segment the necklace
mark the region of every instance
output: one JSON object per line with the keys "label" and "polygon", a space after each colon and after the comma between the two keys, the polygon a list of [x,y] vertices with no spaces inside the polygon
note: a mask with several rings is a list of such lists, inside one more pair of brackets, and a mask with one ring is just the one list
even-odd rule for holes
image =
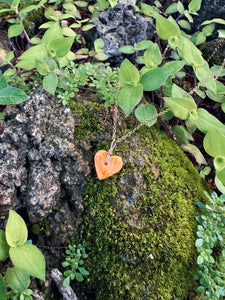
{"label": "necklace", "polygon": [[102,180],[114,175],[119,172],[122,168],[123,166],[123,162],[121,157],[112,155],[113,151],[116,146],[116,144],[121,142],[129,137],[148,122],[170,111],[170,109],[168,108],[161,112],[156,114],[155,115],[148,118],[144,121],[139,124],[132,130],[125,135],[117,139],[116,140],[117,118],[117,113],[118,107],[116,103],[115,102],[114,109],[113,128],[113,132],[111,145],[109,150],[108,151],[104,150],[99,150],[95,155],[94,159],[97,176],[99,180]]}

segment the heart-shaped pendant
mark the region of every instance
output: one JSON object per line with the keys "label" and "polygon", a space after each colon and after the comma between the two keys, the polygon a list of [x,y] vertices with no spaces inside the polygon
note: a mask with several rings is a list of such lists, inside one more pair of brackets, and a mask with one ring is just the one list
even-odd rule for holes
{"label": "heart-shaped pendant", "polygon": [[119,172],[121,169],[123,165],[123,161],[122,161],[121,157],[117,156],[110,156],[106,165],[106,160],[108,153],[107,151],[103,150],[99,150],[95,155],[94,159],[96,172],[99,180],[102,180],[111,176]]}

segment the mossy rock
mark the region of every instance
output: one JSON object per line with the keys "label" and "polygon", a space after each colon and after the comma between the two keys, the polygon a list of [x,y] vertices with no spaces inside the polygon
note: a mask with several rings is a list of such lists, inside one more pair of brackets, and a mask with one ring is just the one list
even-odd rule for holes
{"label": "mossy rock", "polygon": [[[124,166],[120,173],[102,181],[97,180],[96,175],[88,179],[86,192],[84,196],[84,209],[83,238],[88,244],[89,256],[84,265],[90,274],[82,283],[76,284],[75,291],[80,294],[81,299],[117,300],[144,299],[195,299],[196,282],[193,278],[196,272],[196,254],[195,241],[196,223],[195,218],[199,213],[196,202],[204,199],[203,191],[205,186],[193,165],[177,145],[163,132],[158,127],[150,129],[146,127],[139,130],[122,144],[118,144],[113,154],[122,156],[124,162]],[[108,143],[98,144],[96,151],[100,149],[108,149]]]}

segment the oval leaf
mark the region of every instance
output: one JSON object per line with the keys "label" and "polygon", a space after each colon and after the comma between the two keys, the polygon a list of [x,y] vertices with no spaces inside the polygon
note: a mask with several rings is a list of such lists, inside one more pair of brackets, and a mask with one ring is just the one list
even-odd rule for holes
{"label": "oval leaf", "polygon": [[178,26],[179,25],[177,25],[169,20],[165,18],[159,14],[157,14],[156,17],[156,29],[158,36],[162,39],[167,40],[172,36],[177,36],[180,34],[180,30]]}
{"label": "oval leaf", "polygon": [[183,120],[186,120],[189,116],[191,111],[198,109],[196,103],[191,99],[182,98],[166,97],[162,98],[164,99],[167,105],[171,110],[175,116]]}
{"label": "oval leaf", "polygon": [[0,105],[5,105],[18,104],[23,102],[27,100],[27,96],[23,91],[19,89],[14,87],[9,87],[9,86],[0,90]]}
{"label": "oval leaf", "polygon": [[50,71],[49,67],[48,66],[45,62],[39,61],[41,60],[36,59],[36,67],[38,72],[42,75],[47,75]]}
{"label": "oval leaf", "polygon": [[14,266],[15,267],[9,268],[7,269],[6,274],[6,280],[7,284],[11,289],[21,291],[21,292],[25,290],[29,287],[30,283],[30,277],[29,273],[22,270]]}
{"label": "oval leaf", "polygon": [[8,37],[11,38],[19,35],[23,32],[24,28],[24,26],[19,24],[15,24],[17,25],[11,25],[8,30]]}
{"label": "oval leaf", "polygon": [[42,280],[45,280],[45,259],[42,253],[36,246],[29,244],[24,244],[24,245],[14,248],[10,248],[9,252],[11,260],[15,266],[24,271],[29,273],[33,276],[38,278]]}
{"label": "oval leaf", "polygon": [[135,51],[134,47],[129,45],[125,46],[123,46],[119,48],[119,51],[126,54],[133,54]]}
{"label": "oval leaf", "polygon": [[58,84],[58,79],[57,75],[53,72],[51,72],[45,76],[44,77],[43,82],[43,86],[46,91],[53,95],[54,95]]}
{"label": "oval leaf", "polygon": [[120,67],[119,74],[119,81],[121,86],[124,87],[130,85],[137,85],[137,84],[139,80],[139,73],[135,66],[127,59],[125,59],[122,63]]}
{"label": "oval leaf", "polygon": [[143,58],[146,66],[149,67],[157,66],[161,63],[162,59],[161,53],[159,48],[157,44],[156,43],[152,43],[144,53],[144,54]]}
{"label": "oval leaf", "polygon": [[[141,122],[145,121],[147,119],[156,115],[158,114],[157,113],[156,109],[153,105],[149,104],[145,104],[147,105],[140,105],[135,111],[135,115],[138,121]],[[149,126],[150,127],[155,124],[155,123],[157,120],[157,116],[155,118],[145,123],[145,125]]]}
{"label": "oval leaf", "polygon": [[117,103],[122,109],[126,115],[129,115],[132,111],[135,106],[139,103],[142,97],[143,93],[143,86],[140,84],[136,85],[138,86],[130,86],[124,87],[120,89],[117,98]]}
{"label": "oval leaf", "polygon": [[[210,90],[214,93],[216,94],[217,93],[217,89],[216,80],[215,80],[211,71],[209,68],[208,63],[205,61],[201,66],[197,66],[195,69],[195,72],[197,77],[201,84],[201,86],[205,87]],[[210,77],[211,75],[211,79]],[[203,81],[205,82],[202,82]]]}
{"label": "oval leaf", "polygon": [[215,127],[214,127],[209,130],[204,138],[203,143],[205,149],[208,154],[214,157],[218,156],[219,155],[225,156],[225,136]]}
{"label": "oval leaf", "polygon": [[167,68],[161,67],[157,67],[159,68],[155,68],[143,74],[140,81],[143,86],[143,89],[146,91],[152,91],[158,89],[164,83],[171,73],[171,70]]}
{"label": "oval leaf", "polygon": [[224,136],[225,134],[225,128],[224,124],[220,122],[217,118],[210,114],[207,110],[200,108],[198,109],[197,110],[197,117],[193,119],[191,114],[190,116],[192,120],[192,121],[199,130],[206,134],[211,128],[216,127]]}
{"label": "oval leaf", "polygon": [[186,38],[187,37],[180,36],[179,38],[178,51],[179,55],[189,64],[193,66],[199,66],[203,64],[204,63],[204,59],[202,58],[202,54],[200,50],[192,43],[190,39]]}
{"label": "oval leaf", "polygon": [[9,246],[6,240],[5,233],[3,230],[0,230],[0,261],[4,261],[9,255]]}
{"label": "oval leaf", "polygon": [[10,209],[9,213],[9,217],[6,225],[6,229],[5,231],[7,243],[12,247],[17,247],[22,245],[26,242],[28,235],[27,227],[22,217],[14,211]]}

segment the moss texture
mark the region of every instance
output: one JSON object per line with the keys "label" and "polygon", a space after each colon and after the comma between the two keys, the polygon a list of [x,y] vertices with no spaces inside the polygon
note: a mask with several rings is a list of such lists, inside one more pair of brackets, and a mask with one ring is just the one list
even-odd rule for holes
{"label": "moss texture", "polygon": [[[93,297],[98,300],[119,299],[161,299],[166,300],[175,297],[179,299],[195,299],[195,282],[193,278],[196,271],[196,251],[194,243],[196,238],[195,234],[196,228],[195,216],[198,215],[196,202],[203,199],[203,183],[197,172],[185,155],[174,142],[156,128],[150,130],[143,128],[121,145],[118,145],[114,154],[122,156],[125,162],[124,167],[120,173],[100,182],[96,177],[88,179],[84,202],[85,210],[83,228],[83,238],[88,244],[89,257],[85,262],[85,268],[91,273],[86,280],[75,287],[76,291],[80,293],[82,299]],[[107,149],[107,145],[100,144],[97,149]]]}

